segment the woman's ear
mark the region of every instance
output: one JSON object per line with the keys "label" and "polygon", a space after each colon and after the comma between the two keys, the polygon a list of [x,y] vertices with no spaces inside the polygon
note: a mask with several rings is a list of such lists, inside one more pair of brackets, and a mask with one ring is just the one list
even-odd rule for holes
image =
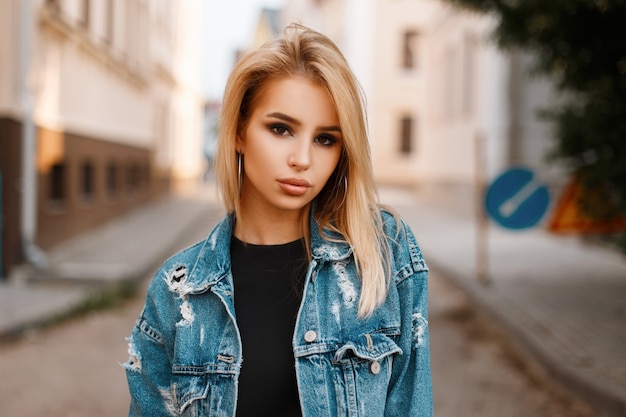
{"label": "woman's ear", "polygon": [[236,149],[237,153],[243,154],[244,148],[244,142],[240,134],[237,134],[236,139]]}

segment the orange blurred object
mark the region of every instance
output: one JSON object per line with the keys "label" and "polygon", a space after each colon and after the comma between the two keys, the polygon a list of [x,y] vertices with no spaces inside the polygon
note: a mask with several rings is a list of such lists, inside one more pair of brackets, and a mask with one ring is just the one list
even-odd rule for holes
{"label": "orange blurred object", "polygon": [[565,189],[557,203],[551,219],[548,225],[548,230],[555,233],[601,234],[617,233],[624,231],[626,227],[626,222],[623,215],[604,216],[605,218],[595,218],[589,215],[581,206],[583,202],[590,205],[594,211],[601,213],[608,213],[610,208],[605,193],[602,189],[595,189],[590,191],[581,185],[581,175],[575,175]]}

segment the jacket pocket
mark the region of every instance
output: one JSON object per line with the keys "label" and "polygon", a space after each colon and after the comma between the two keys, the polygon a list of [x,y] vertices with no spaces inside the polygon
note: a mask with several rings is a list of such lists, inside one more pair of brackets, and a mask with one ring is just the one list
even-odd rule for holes
{"label": "jacket pocket", "polygon": [[333,370],[333,382],[339,415],[358,416],[380,416],[384,414],[386,398],[392,369],[393,361],[396,354],[402,354],[401,348],[388,336],[382,333],[363,334],[354,340],[346,343],[335,352],[332,360]]}
{"label": "jacket pocket", "polygon": [[175,365],[172,372],[171,389],[171,415],[188,417],[205,416],[227,416],[234,415],[236,399],[236,373],[226,372],[218,366],[207,365],[207,367],[185,366]]}
{"label": "jacket pocket", "polygon": [[191,417],[199,415],[198,410],[207,398],[209,393],[209,379],[207,374],[195,374],[188,372],[182,372],[174,370],[172,375],[171,388],[171,393],[172,399],[171,406],[175,412],[174,415],[187,416]]}

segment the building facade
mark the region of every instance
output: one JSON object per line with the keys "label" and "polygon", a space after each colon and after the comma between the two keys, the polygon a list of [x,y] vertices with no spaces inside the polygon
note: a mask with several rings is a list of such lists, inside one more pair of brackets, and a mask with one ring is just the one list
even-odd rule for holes
{"label": "building facade", "polygon": [[490,17],[464,12],[441,0],[288,0],[283,11],[283,23],[300,22],[326,33],[340,46],[360,81],[368,99],[368,114],[375,176],[379,182],[397,184],[436,184],[473,185],[477,180],[487,181],[508,166],[525,165],[537,170],[547,181],[558,181],[562,173],[545,163],[545,155],[552,143],[549,125],[537,118],[537,110],[556,98],[549,82],[531,77],[532,60],[528,55],[504,53],[489,39],[495,23]]}
{"label": "building facade", "polygon": [[202,134],[203,100],[200,79],[202,13],[199,1],[151,0],[8,0],[0,3],[0,133],[0,169],[2,176],[2,273],[6,276],[12,266],[29,257],[29,249],[41,252],[66,239],[83,232],[198,177],[202,170]]}

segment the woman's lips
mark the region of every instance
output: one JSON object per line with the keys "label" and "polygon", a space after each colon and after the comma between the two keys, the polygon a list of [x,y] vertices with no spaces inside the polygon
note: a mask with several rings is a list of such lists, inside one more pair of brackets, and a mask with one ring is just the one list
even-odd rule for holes
{"label": "woman's lips", "polygon": [[311,185],[308,181],[301,179],[291,178],[286,179],[282,179],[278,180],[278,184],[286,193],[294,196],[298,196],[302,195],[307,192]]}

